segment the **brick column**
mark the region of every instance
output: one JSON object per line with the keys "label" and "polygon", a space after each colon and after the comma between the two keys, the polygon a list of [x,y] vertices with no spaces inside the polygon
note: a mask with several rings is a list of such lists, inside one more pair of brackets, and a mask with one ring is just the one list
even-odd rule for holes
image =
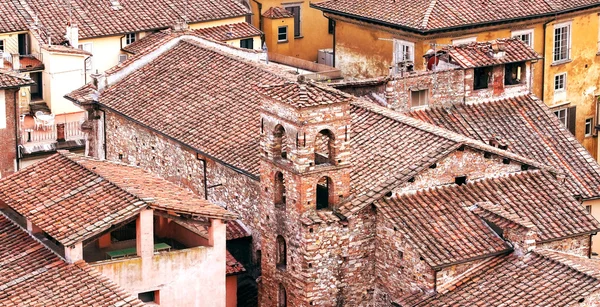
{"label": "brick column", "polygon": [[152,209],[145,209],[140,212],[139,217],[136,222],[136,241],[137,255],[142,258],[152,258],[154,250],[153,211]]}

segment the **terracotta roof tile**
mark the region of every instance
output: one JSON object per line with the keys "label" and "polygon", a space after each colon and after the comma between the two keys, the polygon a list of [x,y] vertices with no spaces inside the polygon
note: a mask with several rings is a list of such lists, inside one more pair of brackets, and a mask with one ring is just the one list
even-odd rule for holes
{"label": "terracotta roof tile", "polygon": [[600,196],[600,166],[575,138],[558,120],[543,102],[531,96],[521,96],[512,98],[486,102],[473,105],[455,105],[449,110],[442,108],[436,108],[408,113],[406,114],[421,120],[485,142],[495,139],[509,146],[507,151],[519,154],[549,165],[565,173],[567,177],[565,184],[571,194],[589,198]]}
{"label": "terracotta roof tile", "polygon": [[68,264],[5,217],[0,214],[0,300],[3,306],[11,307],[22,306],[63,306],[67,305],[76,306],[143,306],[143,303],[131,295],[127,294],[115,284],[100,274],[82,260],[73,264]]}
{"label": "terracotta roof tile", "polygon": [[390,1],[368,0],[359,1],[351,0],[330,0],[310,5],[324,11],[342,14],[354,18],[375,22],[416,32],[426,33],[482,24],[508,22],[512,20],[554,15],[566,11],[600,4],[597,0],[577,0],[573,1],[565,0],[538,0],[526,1],[504,0],[491,2],[476,0],[461,1],[457,0],[404,0]]}
{"label": "terracotta roof tile", "polygon": [[230,221],[227,223],[226,230],[226,238],[227,240],[231,240],[249,237],[251,237],[251,234],[247,227],[243,224],[243,222],[239,220],[234,220],[236,221]]}
{"label": "terracotta roof tile", "polygon": [[[64,36],[66,22],[70,20],[79,27],[79,34],[81,39],[103,36],[108,36],[171,27],[177,20],[186,20],[191,23],[242,16],[250,14],[249,10],[239,1],[227,0],[217,2],[206,0],[189,1],[185,0],[118,0],[119,6],[113,8],[110,1],[99,1],[93,2],[81,0],[70,1],[70,7],[61,2],[50,0],[28,0],[22,2],[27,6],[25,10],[6,9],[11,19],[17,21],[22,25],[22,18],[18,15],[24,14],[26,18],[33,19],[33,13],[54,41]],[[8,24],[0,23],[0,33],[13,31],[15,27]],[[7,2],[14,2],[13,7],[18,4],[19,0],[10,0]]]}
{"label": "terracotta roof tile", "polygon": [[34,84],[34,81],[30,79],[30,78],[12,71],[4,70],[0,69],[0,89],[12,88],[16,88],[29,85]]}
{"label": "terracotta roof tile", "polygon": [[[446,47],[442,50],[447,52],[451,58],[451,63],[455,63],[464,68],[468,68],[489,66],[540,59],[542,57],[529,46],[519,39],[515,38],[509,39],[498,39],[494,41],[484,42],[475,42],[467,44]],[[493,44],[498,44],[503,51],[503,56],[494,56]]]}
{"label": "terracotta roof tile", "polygon": [[226,267],[227,265],[226,271],[226,275],[233,275],[245,272],[246,270],[242,264],[238,261],[231,255],[229,251],[226,251]]}
{"label": "terracotta roof tile", "polygon": [[289,18],[293,17],[292,13],[284,8],[275,6],[276,7],[271,7],[262,14],[263,17],[274,19],[285,18]]}
{"label": "terracotta roof tile", "polygon": [[1,32],[8,32],[27,31],[29,22],[28,20],[28,16],[24,13],[21,4],[17,1],[10,0],[6,1],[0,1],[0,16],[3,16],[0,19],[0,26]]}
{"label": "terracotta roof tile", "polygon": [[149,35],[130,44],[122,49],[132,54],[136,54],[150,47],[161,45],[170,40],[176,37],[184,35],[189,35],[193,36],[204,37],[218,41],[226,41],[231,40],[259,36],[263,33],[252,25],[243,21],[242,23],[237,23],[200,29],[180,31],[174,31],[170,29],[163,30]]}
{"label": "terracotta roof tile", "polygon": [[410,306],[472,306],[478,302],[485,302],[484,306],[567,306],[576,305],[582,297],[585,302],[592,294],[600,290],[600,280],[574,268],[567,264],[545,256],[540,253],[532,252],[521,258],[513,254],[506,256],[499,256],[464,277],[457,280],[438,294]]}
{"label": "terracotta roof tile", "polygon": [[535,227],[538,233],[539,242],[546,242],[568,237],[596,232],[600,229],[600,224],[563,188],[559,182],[546,172],[540,171],[530,171],[471,182],[461,186],[453,185],[419,191],[411,194],[407,193],[390,198],[383,198],[376,203],[383,215],[394,220],[401,227],[405,229],[409,238],[423,257],[434,267],[500,251],[505,247],[499,239],[483,221],[472,207],[487,202],[502,207],[497,209],[488,208],[504,218],[526,227]]}
{"label": "terracotta roof tile", "polygon": [[269,85],[259,86],[259,91],[267,98],[278,101],[285,104],[288,104],[295,108],[301,108],[348,102],[352,100],[353,96],[327,86],[323,86],[311,81],[307,81],[302,83],[294,82],[288,82]]}

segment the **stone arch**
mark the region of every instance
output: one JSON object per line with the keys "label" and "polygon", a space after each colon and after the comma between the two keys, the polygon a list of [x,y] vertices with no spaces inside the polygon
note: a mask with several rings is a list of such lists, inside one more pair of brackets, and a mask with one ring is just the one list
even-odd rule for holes
{"label": "stone arch", "polygon": [[280,158],[287,159],[288,149],[289,151],[288,145],[289,145],[285,128],[282,125],[278,124],[275,127],[273,134],[274,137],[273,152],[275,158]]}
{"label": "stone arch", "polygon": [[276,264],[278,269],[285,269],[287,262],[287,248],[285,239],[280,235],[278,235],[276,240],[277,246],[276,245],[277,251],[276,250],[277,259],[277,263]]}
{"label": "stone arch", "polygon": [[287,307],[287,295],[285,287],[280,282],[279,286],[278,295],[278,307]]}
{"label": "stone arch", "polygon": [[316,134],[314,145],[314,165],[327,164],[335,164],[335,150],[334,146],[335,136],[331,130],[327,129],[323,129]]}
{"label": "stone arch", "polygon": [[284,178],[283,173],[278,171],[275,175],[274,182],[274,204],[277,206],[285,206],[286,202],[286,191],[285,182]]}

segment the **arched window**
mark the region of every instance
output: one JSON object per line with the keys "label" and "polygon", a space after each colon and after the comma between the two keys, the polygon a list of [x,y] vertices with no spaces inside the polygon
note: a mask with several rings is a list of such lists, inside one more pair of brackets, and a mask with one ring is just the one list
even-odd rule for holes
{"label": "arched window", "polygon": [[334,155],[334,150],[333,146],[334,142],[334,135],[330,130],[326,129],[319,132],[316,137],[314,146],[315,160],[315,165],[324,164],[328,163],[331,164],[335,164]]}
{"label": "arched window", "polygon": [[330,208],[330,205],[332,205],[334,200],[333,189],[333,182],[329,177],[325,176],[320,179],[317,183],[316,188],[316,197],[317,195],[316,204],[316,208],[317,210]]}
{"label": "arched window", "polygon": [[276,158],[280,157],[284,159],[288,158],[287,157],[288,150],[287,146],[288,144],[285,130],[282,125],[278,125],[275,127],[274,136],[274,145],[273,149],[274,157]]}
{"label": "arched window", "polygon": [[284,284],[279,284],[278,299],[278,307],[286,307],[287,305],[287,296],[285,288],[283,285]]}
{"label": "arched window", "polygon": [[286,243],[284,238],[280,235],[278,235],[276,240],[277,246],[277,268],[284,269],[285,269],[286,265],[287,257]]}
{"label": "arched window", "polygon": [[284,178],[282,173],[278,171],[275,175],[274,188],[275,197],[274,202],[276,206],[285,206],[286,202],[286,192]]}

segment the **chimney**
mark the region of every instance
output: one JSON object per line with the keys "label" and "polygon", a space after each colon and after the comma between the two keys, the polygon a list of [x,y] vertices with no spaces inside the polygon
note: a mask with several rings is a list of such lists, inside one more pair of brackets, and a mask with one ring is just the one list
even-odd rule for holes
{"label": "chimney", "polygon": [[79,45],[78,40],[78,27],[75,25],[71,25],[70,22],[67,26],[66,31],[66,38],[69,42],[70,45],[74,48],[78,48]]}
{"label": "chimney", "polygon": [[505,53],[505,48],[504,43],[497,40],[496,40],[491,43],[492,50],[494,59],[495,58],[500,58],[504,57]]}

